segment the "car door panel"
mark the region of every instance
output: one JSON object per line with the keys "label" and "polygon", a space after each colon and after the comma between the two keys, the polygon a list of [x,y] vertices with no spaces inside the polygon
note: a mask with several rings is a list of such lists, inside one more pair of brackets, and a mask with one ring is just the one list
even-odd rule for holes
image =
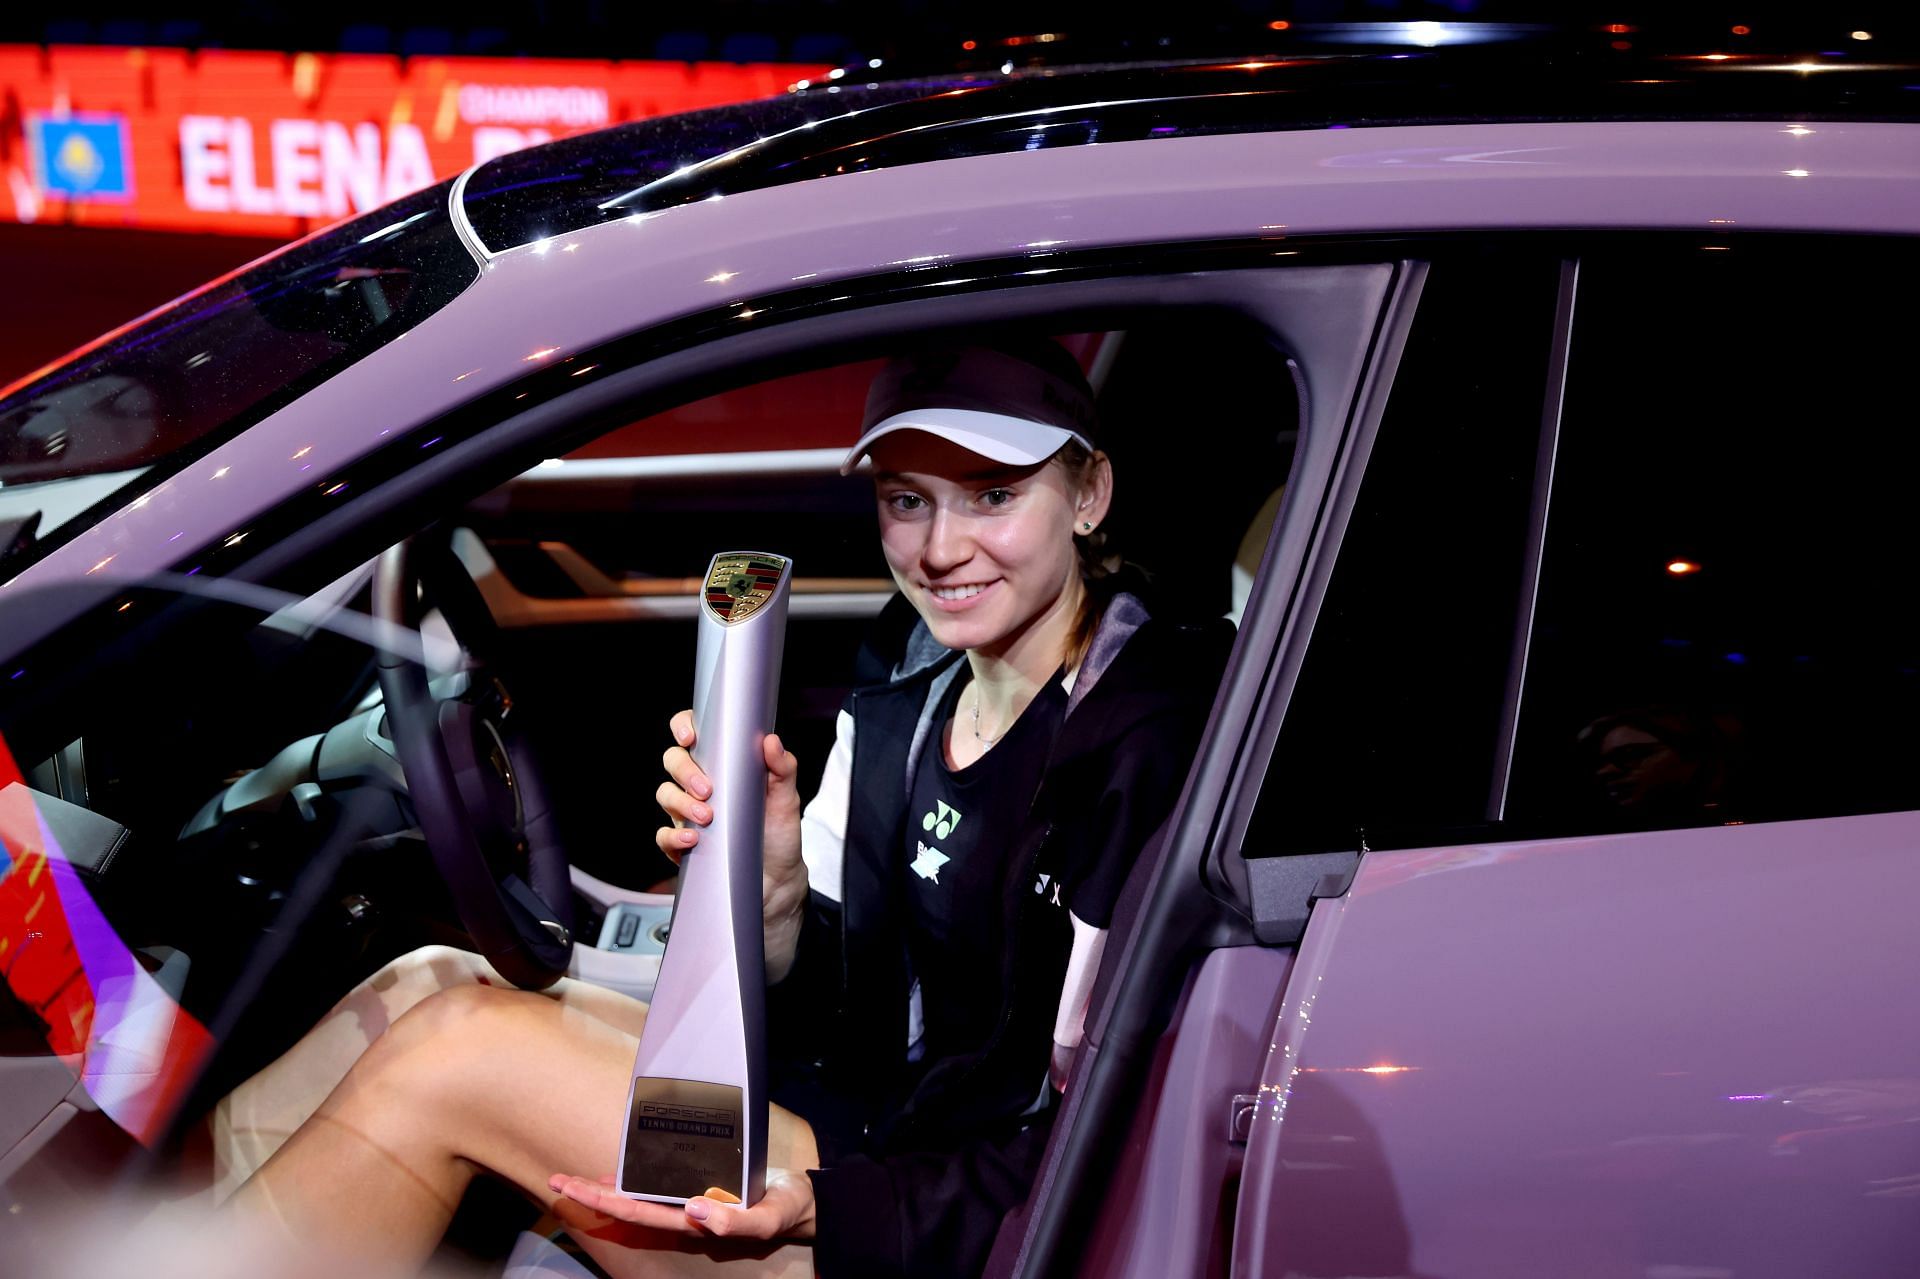
{"label": "car door panel", "polygon": [[[1076,1273],[1111,1279],[1221,1273],[1232,1237],[1234,1195],[1247,1116],[1236,1102],[1260,1068],[1278,1002],[1293,959],[1292,951],[1240,946],[1213,952],[1201,965],[1174,1016],[1172,1028],[1158,1046],[1112,1182],[1123,1191],[1107,1196]],[[1155,1170],[1177,1170],[1176,1176],[1152,1176]]]}
{"label": "car door panel", "polygon": [[1893,1275],[1920,1250],[1920,1073],[1920,989],[1909,978],[1920,956],[1909,903],[1920,886],[1920,818],[1886,815],[1367,854],[1348,896],[1316,907],[1276,1025],[1241,1186],[1236,1275]]}

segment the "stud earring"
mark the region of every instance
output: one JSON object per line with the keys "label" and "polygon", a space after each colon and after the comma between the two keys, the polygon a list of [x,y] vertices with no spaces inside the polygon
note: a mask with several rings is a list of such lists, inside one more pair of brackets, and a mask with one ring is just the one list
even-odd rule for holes
{"label": "stud earring", "polygon": [[1081,527],[1084,532],[1091,532],[1095,526],[1092,523],[1083,521]]}

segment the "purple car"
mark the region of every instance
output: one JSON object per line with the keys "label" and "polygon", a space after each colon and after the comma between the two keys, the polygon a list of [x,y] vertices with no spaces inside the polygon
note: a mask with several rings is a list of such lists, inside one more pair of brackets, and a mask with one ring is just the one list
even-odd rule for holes
{"label": "purple car", "polygon": [[[37,1256],[74,1202],[170,1169],[205,1111],[383,962],[429,942],[472,948],[529,988],[566,975],[647,997],[672,907],[650,845],[657,752],[691,685],[696,579],[716,549],[765,546],[796,562],[779,724],[813,777],[891,594],[865,479],[837,473],[874,362],[932,333],[1016,328],[1061,339],[1089,371],[1119,482],[1115,536],[1179,611],[1234,620],[1237,641],[1179,805],[1134,866],[1035,1191],[1001,1226],[992,1275],[1756,1278],[1911,1276],[1920,1257],[1920,642],[1911,608],[1920,448],[1912,362],[1920,345],[1920,65],[1861,57],[1603,56],[1532,57],[1469,49],[820,85],[776,100],[623,126],[510,155],[293,245],[100,341],[0,400],[0,1257]],[[495,1200],[455,1219],[465,1254],[506,1262],[520,1223]]]}

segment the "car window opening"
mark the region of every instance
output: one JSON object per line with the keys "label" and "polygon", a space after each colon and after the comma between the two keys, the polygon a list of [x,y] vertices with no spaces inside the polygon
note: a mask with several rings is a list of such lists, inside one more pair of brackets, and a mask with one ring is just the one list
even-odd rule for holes
{"label": "car window opening", "polygon": [[[205,603],[183,611],[161,593],[131,592],[107,611],[123,626],[144,617],[177,619],[142,639],[102,644],[74,675],[87,695],[44,702],[6,721],[31,787],[121,830],[126,850],[86,880],[136,964],[159,967],[174,949],[191,957],[190,971],[170,996],[195,1023],[232,1032],[196,1095],[203,1105],[278,1052],[343,990],[394,955],[448,933],[405,797],[376,777],[392,768],[365,635],[338,622],[369,608],[364,571],[305,601],[282,600],[253,609]],[[875,548],[872,482],[825,467],[649,474],[648,465],[688,458],[844,452],[874,361],[824,367],[706,397],[611,431],[562,459],[601,471],[541,468],[469,503],[455,547],[497,606],[488,574],[509,586],[523,613],[498,615],[497,653],[514,672],[514,695],[554,744],[546,772],[583,872],[644,891],[672,872],[636,846],[626,795],[653,751],[606,744],[607,716],[636,725],[660,724],[686,697],[681,678],[637,679],[633,671],[689,672],[692,631],[673,606],[693,561],[723,542],[790,548],[800,568],[779,721],[813,783],[834,739],[834,713],[850,687],[869,678],[892,582]],[[1286,356],[1256,324],[1226,315],[1143,316],[1124,330],[1055,337],[1099,382],[1103,443],[1124,479],[1114,535],[1138,584],[1170,615],[1218,619],[1229,612],[1249,548],[1264,546],[1298,433],[1296,391]],[[233,1027],[220,1020],[226,996],[242,984],[260,939],[283,927],[306,851],[332,839],[349,822],[338,876],[293,943],[301,962],[276,1009]],[[146,710],[135,726],[121,712],[138,687]],[[591,939],[606,917],[590,912],[577,929]],[[423,893],[428,904],[390,911],[388,905]],[[168,663],[166,680],[152,683],[152,662]]]}

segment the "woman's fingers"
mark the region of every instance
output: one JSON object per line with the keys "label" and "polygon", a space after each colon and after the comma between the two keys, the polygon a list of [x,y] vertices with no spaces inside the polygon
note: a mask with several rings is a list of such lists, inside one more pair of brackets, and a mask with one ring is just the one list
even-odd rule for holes
{"label": "woman's fingers", "polygon": [[706,800],[711,798],[712,788],[709,779],[693,760],[689,750],[696,740],[691,710],[684,710],[671,717],[670,730],[677,744],[663,752],[662,763],[671,780],[661,783],[656,792],[656,801],[673,824],[656,829],[656,847],[677,866],[683,854],[699,842],[696,827],[711,823],[713,814]]}
{"label": "woman's fingers", "polygon": [[681,747],[690,749],[695,743],[696,737],[691,709],[685,709],[675,714],[670,721],[670,730],[675,740]]}
{"label": "woman's fingers", "polygon": [[748,1209],[719,1202],[702,1196],[689,1200],[685,1207],[685,1215],[707,1232],[720,1237],[731,1237],[769,1239],[776,1236],[758,1208]]}
{"label": "woman's fingers", "polygon": [[763,850],[765,874],[770,883],[777,885],[791,881],[801,866],[801,805],[796,784],[798,764],[794,755],[785,749],[778,735],[770,734],[763,740],[763,753],[769,772],[766,790]]}
{"label": "woman's fingers", "polygon": [[786,1238],[809,1238],[813,1236],[814,1204],[811,1181],[806,1175],[769,1167],[764,1194],[752,1208],[722,1203],[700,1196],[687,1201],[686,1215],[711,1234],[724,1237],[767,1240]]}
{"label": "woman's fingers", "polygon": [[770,797],[779,795],[783,798],[791,796],[797,799],[797,780],[798,762],[793,753],[787,750],[777,734],[768,734],[763,740],[763,752],[769,772],[768,792]]}
{"label": "woman's fingers", "polygon": [[682,822],[703,826],[712,822],[713,814],[710,806],[689,794],[674,782],[668,781],[659,784],[655,795],[656,801],[669,818],[676,822]]}
{"label": "woman's fingers", "polygon": [[618,1193],[607,1181],[594,1182],[577,1176],[555,1175],[548,1180],[550,1189],[564,1198],[605,1217],[643,1227],[686,1234],[705,1233],[721,1237],[764,1240],[811,1235],[812,1202],[810,1181],[770,1168],[766,1193],[759,1203],[750,1208],[702,1196],[691,1198],[683,1207],[630,1199]]}
{"label": "woman's fingers", "polygon": [[685,1214],[707,1232],[719,1237],[768,1240],[784,1237],[787,1232],[783,1215],[764,1200],[753,1208],[730,1205],[697,1196],[686,1204]]}
{"label": "woman's fingers", "polygon": [[656,829],[656,847],[671,861],[677,865],[685,852],[697,845],[699,832],[691,828],[669,826]]}
{"label": "woman's fingers", "polygon": [[712,788],[710,780],[684,747],[675,746],[669,748],[663,753],[662,762],[666,772],[681,788],[699,799],[706,799],[711,796]]}
{"label": "woman's fingers", "polygon": [[[656,847],[676,865],[683,854],[698,844],[698,830],[714,820],[711,782],[687,750],[694,740],[691,712],[683,711],[673,717],[671,726],[679,745],[666,749],[661,760],[670,778],[656,789],[656,801],[674,824],[656,829]],[[774,733],[763,738],[763,757],[768,770],[767,793],[772,861],[779,864],[798,861],[798,830],[800,806],[796,785],[798,762]]]}
{"label": "woman's fingers", "polygon": [[653,1229],[687,1234],[700,1233],[700,1227],[690,1220],[685,1210],[672,1205],[629,1199],[608,1185],[575,1176],[555,1175],[549,1179],[549,1188],[564,1198],[609,1218]]}

